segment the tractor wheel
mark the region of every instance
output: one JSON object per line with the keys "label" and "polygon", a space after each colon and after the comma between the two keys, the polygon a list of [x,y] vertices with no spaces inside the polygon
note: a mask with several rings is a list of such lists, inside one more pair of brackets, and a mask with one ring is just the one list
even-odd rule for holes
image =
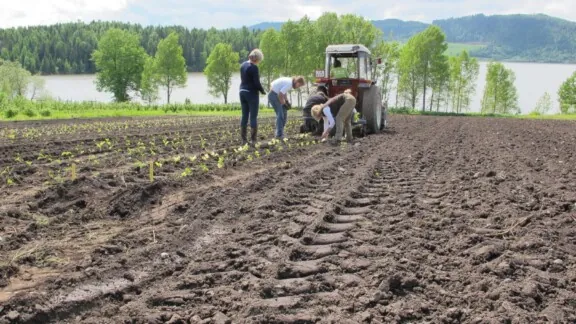
{"label": "tractor wheel", "polygon": [[363,93],[362,102],[362,112],[367,123],[368,133],[371,134],[377,133],[381,130],[382,116],[382,109],[381,104],[380,91],[379,87],[373,85]]}

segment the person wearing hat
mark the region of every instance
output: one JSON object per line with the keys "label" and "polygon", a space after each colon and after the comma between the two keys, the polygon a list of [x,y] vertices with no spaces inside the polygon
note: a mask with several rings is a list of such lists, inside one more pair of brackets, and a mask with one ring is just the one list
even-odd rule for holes
{"label": "person wearing hat", "polygon": [[353,113],[356,103],[356,99],[352,94],[350,88],[343,93],[332,98],[323,104],[313,106],[311,111],[314,118],[318,121],[324,118],[324,131],[322,135],[323,140],[327,139],[332,128],[336,125],[336,131],[334,143],[339,143],[342,139],[343,129],[346,134],[346,138],[349,143],[352,139],[352,119]]}

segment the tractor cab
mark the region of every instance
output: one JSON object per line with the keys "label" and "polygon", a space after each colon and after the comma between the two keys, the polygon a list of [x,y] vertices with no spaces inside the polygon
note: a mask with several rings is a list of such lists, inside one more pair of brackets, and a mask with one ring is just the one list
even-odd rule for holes
{"label": "tractor cab", "polygon": [[[377,133],[385,127],[386,121],[386,113],[382,106],[380,89],[372,78],[373,64],[381,64],[378,59],[375,63],[371,59],[371,51],[363,45],[355,44],[342,44],[338,45],[330,45],[326,48],[324,69],[315,71],[316,85],[327,87],[329,98],[339,95],[349,88],[357,99],[356,110],[360,117],[352,122],[355,130],[359,130],[362,136],[368,133]],[[322,132],[323,124],[315,121],[311,116],[309,111],[304,111],[305,124],[301,126],[301,132],[312,132],[317,134]]]}

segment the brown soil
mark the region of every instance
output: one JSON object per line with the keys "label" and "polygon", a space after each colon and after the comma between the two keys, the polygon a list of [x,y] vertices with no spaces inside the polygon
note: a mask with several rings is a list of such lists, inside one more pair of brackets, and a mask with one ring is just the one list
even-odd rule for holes
{"label": "brown soil", "polygon": [[[357,140],[354,145],[296,145],[253,160],[236,159],[220,169],[183,178],[172,177],[185,167],[177,162],[164,167],[153,184],[147,180],[147,170],[137,171],[127,162],[101,165],[99,177],[86,172],[73,181],[41,186],[42,175],[25,177],[0,198],[0,323],[499,323],[576,323],[576,220],[575,123],[569,122],[454,117],[392,116],[390,132]],[[211,135],[208,141],[221,150],[238,144],[219,141],[220,135]],[[211,130],[197,126],[180,130],[197,135]],[[236,121],[224,124],[236,136]],[[165,128],[158,127],[151,134],[165,134]],[[111,150],[114,161],[123,153]],[[67,149],[64,144],[55,146],[55,151]],[[272,133],[265,131],[262,137],[269,139]],[[57,127],[43,124],[28,127]],[[295,136],[296,124],[289,129]]]}

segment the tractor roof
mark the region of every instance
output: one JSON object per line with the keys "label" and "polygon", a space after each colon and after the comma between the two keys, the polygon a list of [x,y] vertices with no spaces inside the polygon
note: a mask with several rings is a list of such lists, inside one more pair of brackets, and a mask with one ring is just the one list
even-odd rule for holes
{"label": "tractor roof", "polygon": [[372,53],[363,45],[357,44],[338,44],[336,45],[329,45],[326,49],[326,53],[329,54],[350,54],[354,53],[363,52],[370,54]]}

